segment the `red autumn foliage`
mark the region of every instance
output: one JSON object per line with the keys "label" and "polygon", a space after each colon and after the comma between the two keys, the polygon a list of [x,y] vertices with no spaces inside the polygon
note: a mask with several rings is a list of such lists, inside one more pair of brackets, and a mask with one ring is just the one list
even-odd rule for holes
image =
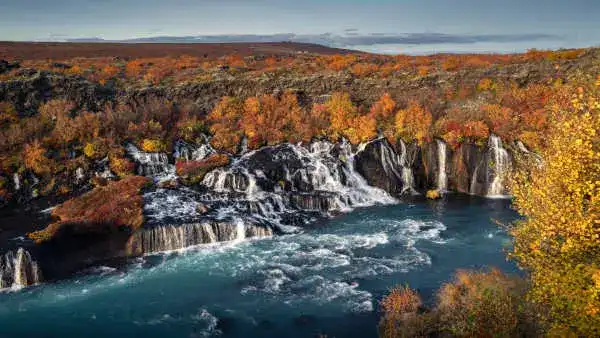
{"label": "red autumn foliage", "polygon": [[214,154],[203,160],[199,161],[194,161],[178,160],[176,163],[176,173],[185,180],[191,183],[197,183],[201,181],[206,173],[216,168],[227,166],[230,162],[229,156],[222,154]]}
{"label": "red autumn foliage", "polygon": [[80,234],[101,233],[122,227],[127,227],[133,230],[140,228],[144,220],[142,207],[143,207],[142,189],[152,182],[148,178],[137,176],[130,176],[119,181],[109,183],[105,186],[101,186],[79,197],[71,199],[55,208],[51,214],[60,220],[41,230],[27,235],[38,243],[50,240],[64,227],[69,227],[76,233]]}

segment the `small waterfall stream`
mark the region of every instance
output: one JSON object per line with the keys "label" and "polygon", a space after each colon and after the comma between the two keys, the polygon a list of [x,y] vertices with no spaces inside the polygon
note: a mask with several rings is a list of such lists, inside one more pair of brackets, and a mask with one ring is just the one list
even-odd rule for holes
{"label": "small waterfall stream", "polygon": [[160,180],[174,176],[175,170],[174,166],[170,164],[166,153],[154,153],[144,152],[140,150],[133,144],[128,144],[126,148],[129,155],[133,158],[137,165],[137,171],[138,175],[143,176],[153,177]]}
{"label": "small waterfall stream", "polygon": [[173,157],[177,159],[184,159],[188,161],[192,160],[195,161],[200,161],[206,158],[210,155],[216,152],[208,142],[208,138],[205,138],[205,143],[198,145],[191,145],[181,140],[177,141],[174,146]]}
{"label": "small waterfall stream", "polygon": [[437,187],[438,191],[442,193],[447,191],[448,178],[447,175],[447,147],[446,143],[440,140],[436,140],[437,148],[438,171],[437,180]]}
{"label": "small waterfall stream", "polygon": [[259,238],[272,236],[273,232],[269,228],[260,226],[246,225],[241,219],[234,223],[228,222],[206,222],[175,225],[162,225],[143,229],[135,233],[130,240],[129,247],[130,254],[146,254],[169,251],[178,250],[201,244],[207,244],[220,242],[241,241],[247,238]]}
{"label": "small waterfall stream", "polygon": [[0,257],[0,289],[13,288],[20,288],[40,283],[42,279],[41,272],[36,261],[33,260],[30,253],[26,250],[22,248],[18,248],[17,252],[9,251]]}
{"label": "small waterfall stream", "polygon": [[488,147],[491,152],[491,158],[493,163],[488,164],[487,171],[488,169],[488,177],[491,178],[491,182],[488,186],[487,196],[498,196],[506,194],[505,179],[510,169],[510,158],[507,150],[503,148],[501,139],[495,135],[490,135],[489,140]]}

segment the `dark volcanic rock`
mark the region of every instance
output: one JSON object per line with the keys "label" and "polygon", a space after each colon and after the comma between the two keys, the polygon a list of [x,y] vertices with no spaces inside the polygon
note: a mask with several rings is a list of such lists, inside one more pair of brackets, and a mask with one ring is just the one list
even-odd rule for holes
{"label": "dark volcanic rock", "polygon": [[355,156],[355,168],[367,181],[369,185],[383,189],[391,194],[400,195],[404,189],[404,183],[402,179],[402,169],[403,165],[400,158],[391,145],[385,138],[382,138],[367,144],[364,149]]}

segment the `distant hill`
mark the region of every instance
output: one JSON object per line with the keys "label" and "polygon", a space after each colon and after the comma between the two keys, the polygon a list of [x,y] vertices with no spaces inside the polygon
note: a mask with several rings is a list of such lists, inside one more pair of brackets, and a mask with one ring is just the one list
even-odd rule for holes
{"label": "distant hill", "polygon": [[329,55],[336,54],[361,53],[356,51],[328,47],[316,44],[289,42],[227,43],[117,43],[109,42],[99,43],[88,40],[84,42],[0,42],[0,59],[11,60],[25,60],[48,59],[58,60],[79,57],[111,57],[132,58],[178,56],[187,55],[212,59],[227,55],[235,54],[242,56],[261,55],[272,56],[305,53]]}

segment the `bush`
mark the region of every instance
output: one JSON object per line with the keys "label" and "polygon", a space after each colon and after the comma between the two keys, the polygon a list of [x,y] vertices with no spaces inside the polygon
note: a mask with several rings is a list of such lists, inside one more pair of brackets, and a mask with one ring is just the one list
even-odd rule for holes
{"label": "bush", "polygon": [[431,333],[432,323],[432,318],[429,314],[421,313],[422,307],[422,301],[418,293],[414,290],[405,286],[403,287],[397,287],[393,288],[388,296],[384,297],[380,304],[383,316],[379,324],[379,333],[381,337],[390,338],[407,337],[426,337]]}
{"label": "bush", "polygon": [[107,147],[106,142],[103,141],[105,140],[93,140],[95,141],[87,142],[84,147],[83,150],[84,155],[89,158],[95,160],[105,157],[107,153]]}
{"label": "bush", "polygon": [[154,153],[161,152],[165,152],[166,150],[166,146],[164,142],[160,140],[152,139],[143,139],[141,143],[141,149],[145,152],[150,152]]}
{"label": "bush", "polygon": [[122,156],[117,154],[112,154],[114,155],[109,156],[109,166],[111,171],[121,178],[128,176],[133,175],[135,168],[135,164],[126,158]]}
{"label": "bush", "polygon": [[456,273],[454,281],[443,285],[438,294],[438,300],[436,311],[442,324],[443,330],[460,337],[511,337],[518,336],[522,327],[521,312],[525,291],[524,280],[506,275],[494,268],[489,272],[479,272],[460,270]]}
{"label": "bush", "polygon": [[86,234],[101,233],[108,230],[123,227],[127,227],[133,230],[140,228],[144,222],[143,211],[143,199],[141,195],[142,189],[152,182],[146,177],[132,176],[116,182],[112,182],[105,186],[100,186],[79,197],[71,199],[55,208],[52,213],[59,221],[52,223],[44,229],[27,235],[37,243],[51,240],[63,227],[69,227],[77,234]]}
{"label": "bush", "polygon": [[428,190],[426,194],[426,198],[429,199],[434,200],[439,199],[441,198],[441,194],[439,190],[435,190],[435,189],[433,190]]}
{"label": "bush", "polygon": [[539,335],[539,330],[534,321],[536,313],[525,299],[526,282],[518,277],[506,275],[495,268],[488,271],[471,271],[459,270],[452,282],[444,284],[438,292],[436,305],[430,309],[424,309],[419,295],[413,290],[407,287],[400,287],[392,289],[391,293],[382,300],[381,305],[383,315],[379,325],[380,337],[437,337],[441,336],[464,337],[527,337]]}
{"label": "bush", "polygon": [[228,165],[230,161],[228,156],[221,154],[214,154],[201,161],[192,161],[178,160],[176,164],[176,171],[186,184],[195,184],[201,182],[206,174],[207,173],[216,168]]}
{"label": "bush", "polygon": [[46,156],[47,150],[42,146],[40,142],[34,141],[33,143],[25,145],[22,155],[23,157],[23,161],[27,169],[31,169],[34,173],[42,176],[52,174],[56,165],[54,162]]}

